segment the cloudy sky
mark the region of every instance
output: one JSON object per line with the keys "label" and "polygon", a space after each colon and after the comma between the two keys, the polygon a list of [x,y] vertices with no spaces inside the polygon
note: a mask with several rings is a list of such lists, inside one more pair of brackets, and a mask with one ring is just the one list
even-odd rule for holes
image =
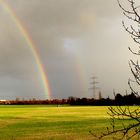
{"label": "cloudy sky", "polygon": [[[92,90],[90,90],[92,80],[91,76],[98,76],[99,85],[103,97],[113,96],[113,88],[117,92],[124,94],[126,89],[129,89],[127,83],[128,79],[131,75],[128,65],[128,60],[132,57],[130,52],[128,51],[128,47],[132,42],[122,26],[121,22],[124,18],[118,5],[116,0],[42,0],[5,0],[6,3],[10,5],[11,8],[16,14],[22,23],[26,27],[38,50],[47,73],[53,98],[66,98],[70,96],[83,97],[92,97],[93,95]],[[40,75],[34,63],[34,58],[22,34],[19,30],[9,14],[0,3],[0,99],[15,99],[16,97],[25,98],[37,98],[44,99],[45,97],[42,84],[40,80]]]}

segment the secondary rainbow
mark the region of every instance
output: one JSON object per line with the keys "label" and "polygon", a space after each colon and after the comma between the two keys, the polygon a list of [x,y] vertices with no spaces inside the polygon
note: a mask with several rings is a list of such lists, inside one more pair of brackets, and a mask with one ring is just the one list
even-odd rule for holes
{"label": "secondary rainbow", "polygon": [[0,3],[3,7],[8,13],[11,17],[12,19],[15,23],[19,30],[22,34],[31,51],[33,55],[37,65],[38,69],[39,72],[42,80],[44,90],[46,98],[49,99],[51,99],[51,94],[48,80],[47,73],[45,71],[44,65],[42,64],[40,56],[36,47],[34,44],[32,39],[27,30],[18,17],[12,9],[5,1],[1,0],[0,1],[2,3]]}

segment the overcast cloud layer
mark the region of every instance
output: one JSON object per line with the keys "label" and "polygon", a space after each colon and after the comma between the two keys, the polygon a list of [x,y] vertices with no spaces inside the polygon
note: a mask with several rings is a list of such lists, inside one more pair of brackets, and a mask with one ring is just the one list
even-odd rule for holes
{"label": "overcast cloud layer", "polygon": [[[130,58],[130,53],[127,48],[130,44],[129,37],[122,27],[121,22],[123,18],[121,11],[117,4],[116,0],[42,0],[5,0],[10,6],[27,28],[30,35],[39,51],[43,63],[47,72],[52,93],[52,98],[66,98],[70,96],[83,97],[92,97],[92,91],[89,90],[92,76],[98,76],[99,86],[102,93],[103,97],[112,96],[113,89],[124,94],[124,90],[128,89],[127,81],[130,76],[130,71],[128,65],[128,61]],[[22,35],[8,13],[0,6],[0,86],[0,99],[15,99],[16,97],[25,98],[39,98],[44,99],[45,97],[40,76],[35,65],[33,56]]]}

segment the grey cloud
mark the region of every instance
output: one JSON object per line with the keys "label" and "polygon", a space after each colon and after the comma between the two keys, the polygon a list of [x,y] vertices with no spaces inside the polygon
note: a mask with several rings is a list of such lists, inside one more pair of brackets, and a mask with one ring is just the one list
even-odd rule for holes
{"label": "grey cloud", "polygon": [[[88,92],[90,77],[92,74],[99,75],[100,79],[100,85],[105,96],[112,94],[112,88],[123,89],[122,84],[126,89],[127,85],[126,81],[130,73],[128,71],[127,64],[128,54],[127,47],[128,43],[126,42],[127,38],[122,30],[121,23],[122,16],[121,11],[115,0],[48,0],[7,0],[7,2],[23,24],[25,25],[37,48],[41,57],[43,63],[48,75],[54,98],[65,98],[72,95],[80,96],[91,96],[91,93]],[[13,98],[18,95],[22,97],[38,97],[44,98],[42,85],[33,56],[24,38],[12,20],[8,13],[0,8],[0,18],[3,22],[0,22],[0,75],[2,77],[8,77],[10,79],[4,78],[0,82],[0,86],[3,80],[5,81],[5,85],[2,90],[3,92],[6,86],[6,82],[11,84],[14,83],[12,90],[7,86],[6,91],[7,95],[13,91],[12,96]],[[65,45],[67,39],[74,40],[67,45],[71,47],[66,48]],[[122,82],[120,84],[120,78]],[[19,81],[19,85],[17,81]]]}

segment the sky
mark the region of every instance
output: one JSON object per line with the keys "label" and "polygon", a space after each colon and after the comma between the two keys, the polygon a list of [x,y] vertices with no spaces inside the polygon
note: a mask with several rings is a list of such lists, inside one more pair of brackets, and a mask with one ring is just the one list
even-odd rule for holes
{"label": "sky", "polygon": [[[129,90],[128,83],[128,78],[132,77],[128,64],[129,59],[133,58],[128,49],[129,46],[133,46],[133,42],[131,41],[129,36],[124,30],[121,23],[123,19],[125,20],[121,10],[118,5],[116,0],[40,0],[4,0],[11,8],[20,20],[21,23],[25,26],[37,49],[40,56],[41,61],[44,66],[48,79],[52,98],[68,98],[69,96],[80,97],[93,97],[93,92],[90,88],[92,87],[92,77],[94,76],[98,77],[97,80],[99,82],[97,86],[99,87],[103,97],[113,97],[113,88],[117,94],[118,93],[125,94],[125,90]],[[7,11],[0,5],[0,99],[14,99],[17,97],[27,99],[35,98],[40,99],[45,99],[45,95],[43,90],[43,86],[40,78],[40,74],[34,63],[34,58],[32,53],[22,34]],[[95,96],[98,97],[98,90]]]}

